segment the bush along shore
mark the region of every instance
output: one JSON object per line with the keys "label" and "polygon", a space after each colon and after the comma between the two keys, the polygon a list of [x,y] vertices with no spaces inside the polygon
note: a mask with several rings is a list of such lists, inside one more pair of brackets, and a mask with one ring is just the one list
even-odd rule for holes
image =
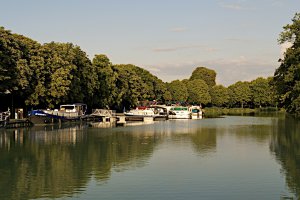
{"label": "bush along shore", "polygon": [[256,108],[226,108],[212,107],[208,107],[204,109],[204,116],[207,118],[219,117],[225,115],[254,115],[268,113],[285,113],[285,110],[274,107]]}

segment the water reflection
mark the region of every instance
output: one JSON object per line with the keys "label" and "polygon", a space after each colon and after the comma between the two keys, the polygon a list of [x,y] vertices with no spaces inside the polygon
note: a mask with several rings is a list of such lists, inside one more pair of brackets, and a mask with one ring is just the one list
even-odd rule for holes
{"label": "water reflection", "polygon": [[282,166],[282,173],[285,175],[286,183],[289,188],[295,195],[296,199],[300,199],[300,121],[291,117],[287,117],[286,119],[282,119],[278,121],[277,126],[275,126],[273,131],[272,140],[270,146],[271,151],[273,152],[277,160]]}
{"label": "water reflection", "polygon": [[[292,119],[285,119],[274,117],[265,118],[249,117],[227,117],[217,119],[176,121],[156,122],[149,124],[133,124],[129,126],[103,129],[73,124],[66,124],[60,127],[50,126],[42,126],[25,129],[7,130],[0,131],[0,199],[25,199],[48,198],[62,198],[84,193],[92,179],[96,181],[98,185],[107,185],[114,172],[124,172],[148,166],[155,153],[163,147],[189,149],[189,154],[185,161],[189,162],[188,158],[193,158],[195,162],[206,157],[219,159],[215,163],[221,162],[222,167],[226,159],[219,157],[221,152],[216,156],[216,151],[226,151],[232,153],[230,145],[235,145],[244,141],[245,149],[259,146],[268,145],[271,137],[270,148],[281,165],[286,179],[287,185],[298,199],[300,186],[300,173],[299,169],[300,163],[300,122]],[[207,168],[217,167],[207,163]],[[206,179],[211,182],[210,177]],[[221,173],[219,169],[216,173]]]}
{"label": "water reflection", "polygon": [[35,127],[28,129],[6,130],[0,134],[0,187],[2,191],[0,195],[0,199],[31,199],[44,197],[57,198],[82,192],[92,176],[100,183],[104,183],[110,178],[112,171],[122,171],[141,167],[145,166],[152,155],[157,145],[161,144],[165,138],[176,139],[179,135],[182,141],[192,141],[193,145],[197,152],[201,152],[206,153],[216,148],[216,131],[212,129],[198,129],[189,124],[174,122],[167,125],[163,122],[157,122],[159,123],[140,126],[132,126],[107,129],[89,128],[85,126],[75,125],[70,125],[62,127],[48,126]]}
{"label": "water reflection", "polygon": [[205,156],[209,153],[216,152],[217,141],[216,136],[217,129],[215,128],[204,128],[200,129],[197,129],[195,133],[191,135],[191,140],[194,148],[198,155]]}
{"label": "water reflection", "polygon": [[92,176],[100,182],[104,182],[109,179],[112,170],[121,171],[129,168],[142,167],[151,155],[159,138],[148,134],[141,134],[138,136],[125,134],[121,129],[114,133],[109,129],[91,129],[75,125],[77,126],[62,127],[59,129],[50,126],[44,127],[35,127],[31,129],[23,129],[7,131],[0,134],[0,186],[1,190],[0,199],[31,199],[45,197],[56,198],[77,193],[83,189]]}

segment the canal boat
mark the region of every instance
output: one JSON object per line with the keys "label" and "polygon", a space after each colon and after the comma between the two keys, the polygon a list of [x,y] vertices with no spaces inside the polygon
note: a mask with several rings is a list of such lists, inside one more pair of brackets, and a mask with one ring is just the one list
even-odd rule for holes
{"label": "canal boat", "polygon": [[127,121],[144,121],[142,120],[146,117],[152,117],[154,121],[155,120],[165,120],[167,119],[167,115],[166,111],[164,111],[165,108],[157,106],[152,106],[148,107],[144,106],[138,106],[140,107],[136,107],[136,109],[132,109],[127,112],[123,112],[126,117]]}
{"label": "canal boat", "polygon": [[71,121],[80,121],[85,115],[87,109],[87,105],[85,104],[80,103],[76,103],[74,104],[70,104],[60,105],[60,110],[56,109],[52,110],[49,109],[45,110],[34,110],[30,111],[28,115],[31,122],[35,124],[45,124],[62,122]]}
{"label": "canal boat", "polygon": [[148,116],[152,116],[152,118],[155,114],[153,110],[154,109],[151,109],[147,107],[139,106],[140,107],[136,107],[136,109],[132,109],[127,112],[124,112],[124,115],[127,116],[134,116],[139,117]]}
{"label": "canal boat", "polygon": [[4,112],[0,112],[0,127],[4,127],[7,123],[9,120],[11,113],[10,114],[10,110],[8,107],[8,110]]}
{"label": "canal boat", "polygon": [[168,117],[170,119],[191,119],[191,110],[190,112],[189,107],[183,106],[172,106],[169,108]]}
{"label": "canal boat", "polygon": [[202,119],[203,115],[203,110],[202,112],[201,106],[191,106],[190,105],[189,110],[191,114],[191,119]]}

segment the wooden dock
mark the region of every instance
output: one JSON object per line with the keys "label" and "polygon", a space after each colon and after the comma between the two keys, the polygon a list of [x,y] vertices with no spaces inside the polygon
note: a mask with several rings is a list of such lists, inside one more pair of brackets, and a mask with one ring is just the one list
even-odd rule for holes
{"label": "wooden dock", "polygon": [[10,128],[19,128],[26,127],[30,127],[34,124],[28,119],[11,119],[8,121],[2,121],[0,127],[3,128],[9,129]]}

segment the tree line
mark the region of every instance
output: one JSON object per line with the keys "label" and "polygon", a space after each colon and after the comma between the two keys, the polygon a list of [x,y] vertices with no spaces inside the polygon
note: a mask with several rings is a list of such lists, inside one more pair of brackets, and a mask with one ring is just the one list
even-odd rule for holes
{"label": "tree line", "polygon": [[286,51],[284,59],[280,60],[281,64],[273,77],[266,78],[260,77],[252,81],[239,81],[227,87],[216,84],[216,71],[203,67],[197,67],[188,79],[174,81],[166,83],[143,68],[130,64],[112,64],[107,56],[102,54],[95,55],[93,59],[89,59],[87,55],[80,47],[70,43],[63,43],[53,42],[42,44],[27,37],[13,33],[0,26],[0,85],[1,109],[9,107],[25,107],[29,109],[42,108],[54,108],[61,104],[76,102],[84,102],[91,108],[107,108],[114,109],[119,111],[135,107],[142,101],[156,101],[164,104],[177,102],[193,104],[200,104],[204,106],[231,107],[248,107],[253,108],[265,106],[282,106],[290,112],[300,112],[300,99],[299,95],[300,87],[300,41],[299,37],[300,15],[296,14],[291,25],[286,26],[279,39],[280,43],[290,42],[294,45]]}

